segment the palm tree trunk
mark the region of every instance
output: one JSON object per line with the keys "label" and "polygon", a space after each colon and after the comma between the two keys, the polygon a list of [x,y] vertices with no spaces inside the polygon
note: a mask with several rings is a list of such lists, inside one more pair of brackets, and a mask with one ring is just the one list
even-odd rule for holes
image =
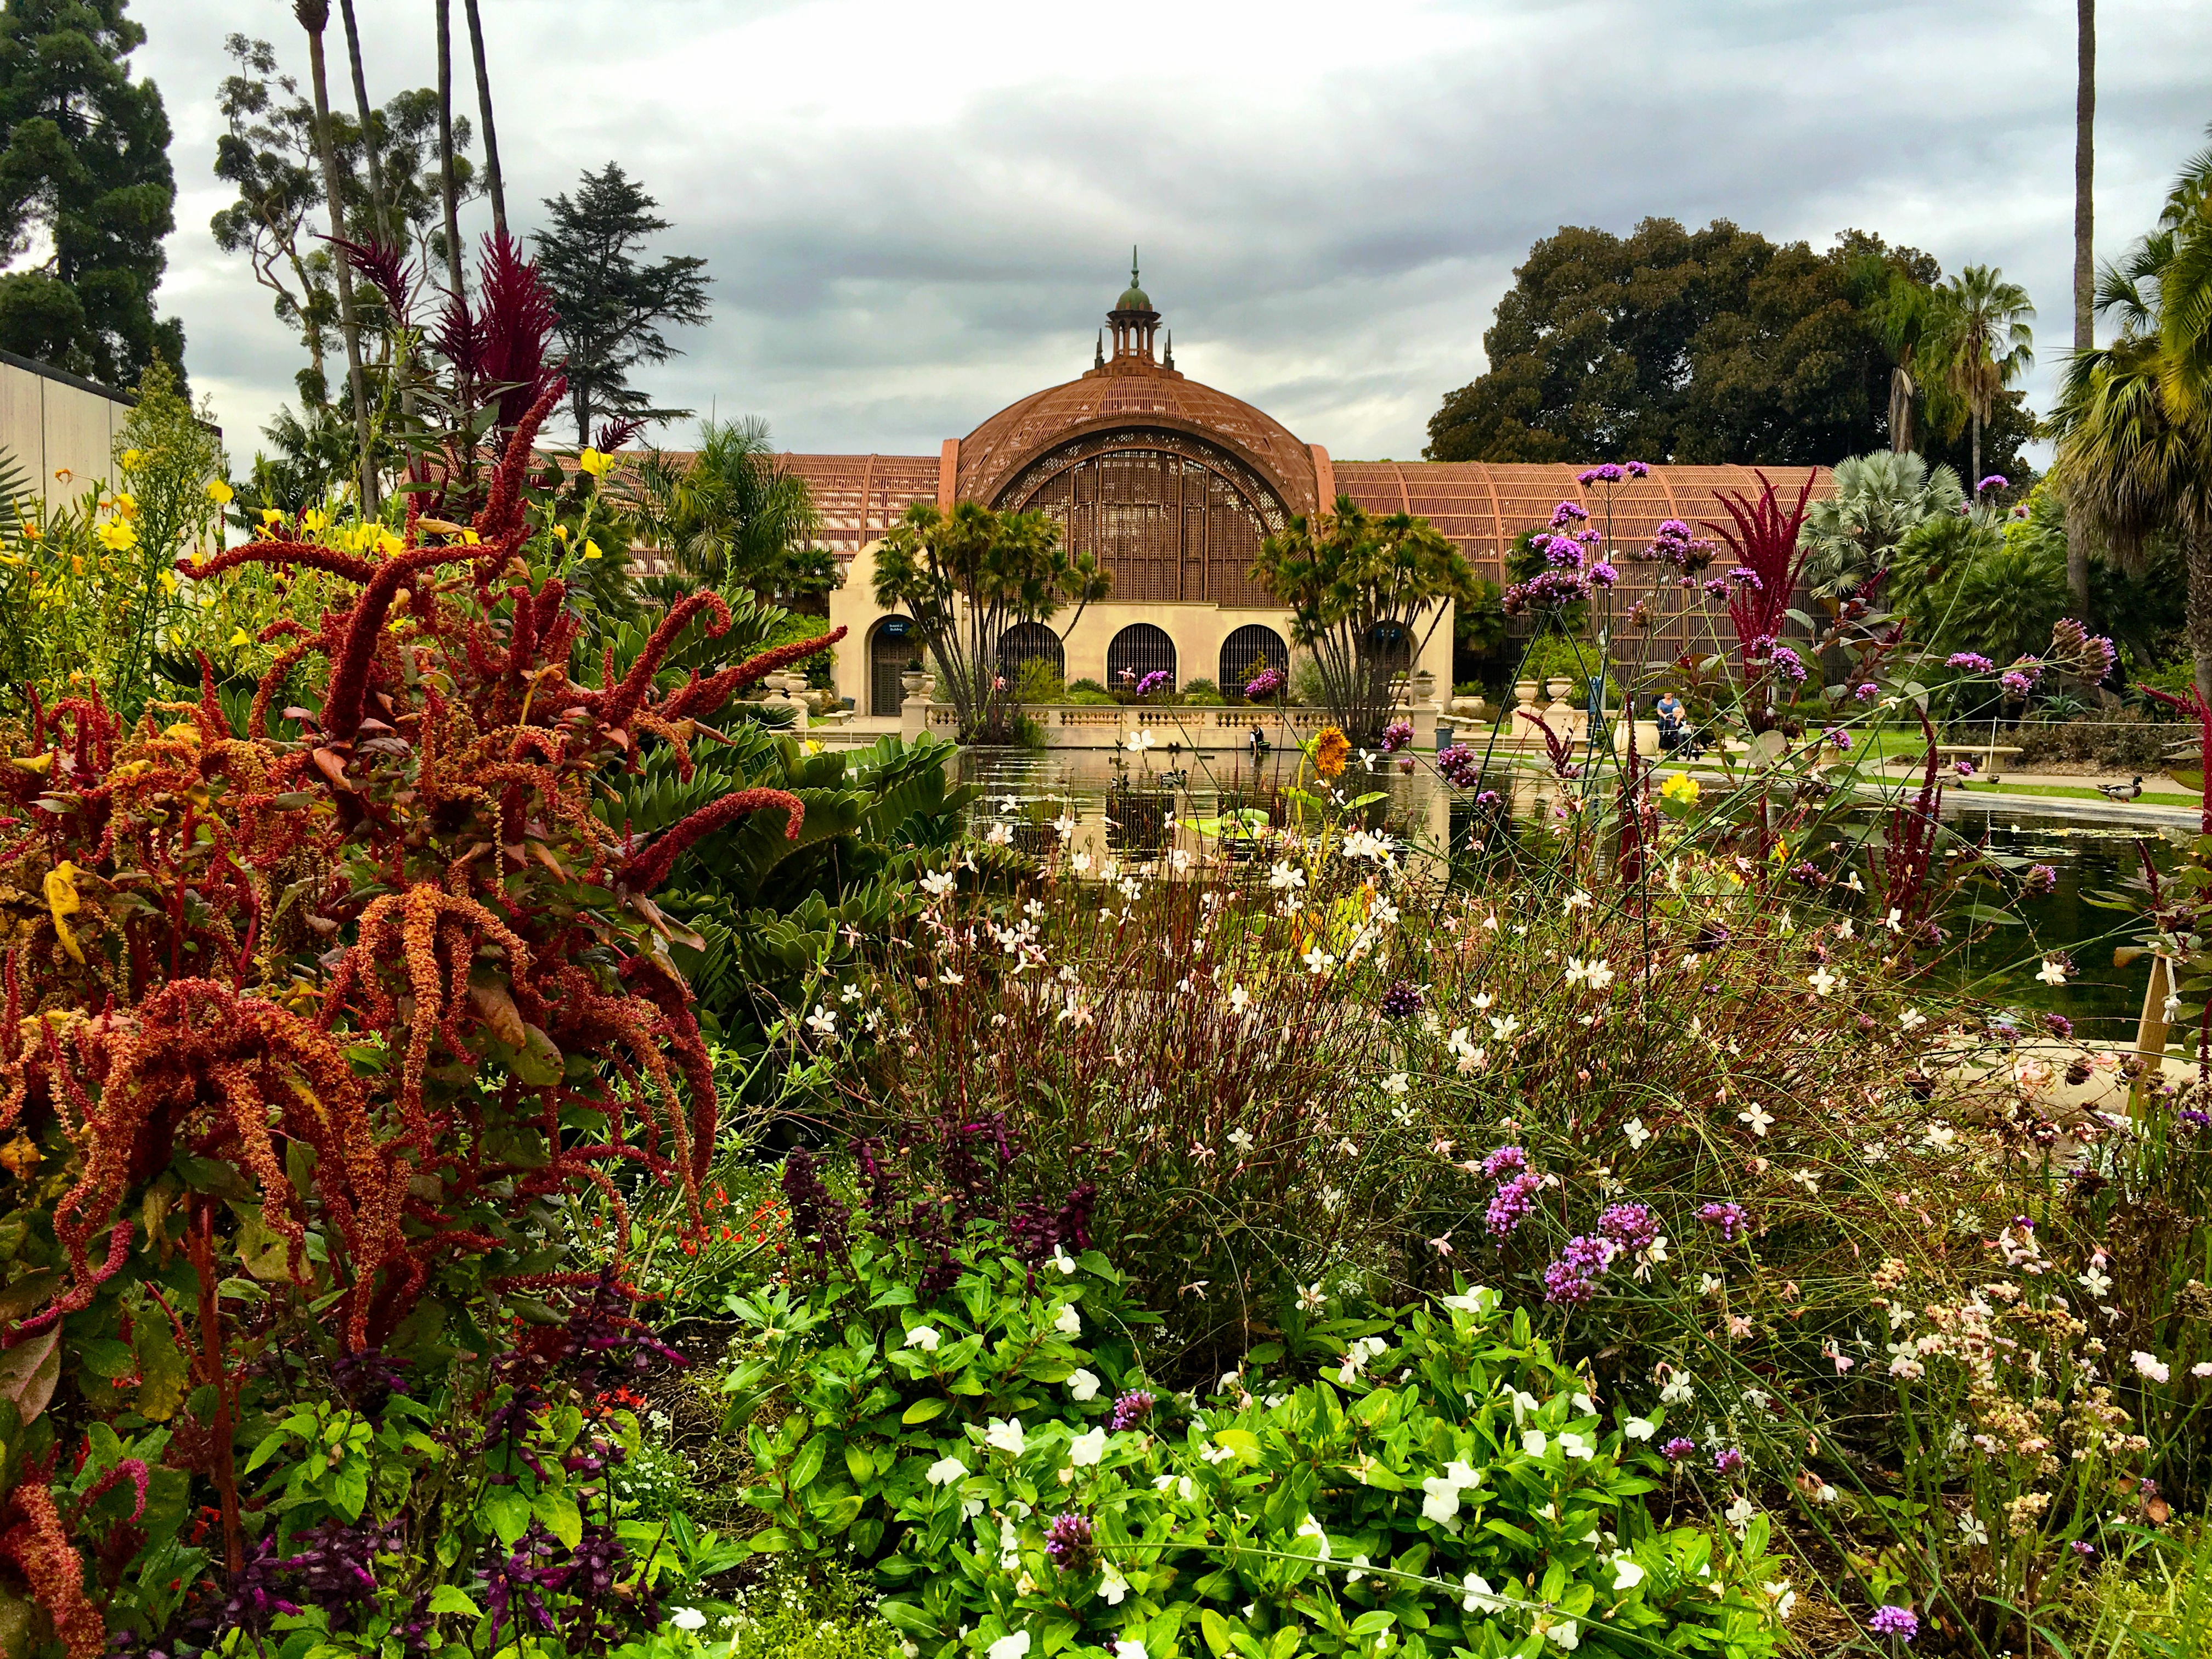
{"label": "palm tree trunk", "polygon": [[347,40],[351,77],[361,127],[374,221],[379,240],[392,240],[394,234],[387,212],[379,148],[375,139],[373,109],[367,92],[360,35],[353,0],[340,0],[340,9]]}
{"label": "palm tree trunk", "polygon": [[495,233],[502,239],[507,234],[502,179],[494,123],[492,101],[477,0],[465,0],[465,16],[470,35],[485,152],[486,180],[492,209]]}
{"label": "palm tree trunk", "polygon": [[2186,600],[2187,629],[2194,660],[2196,683],[2199,696],[2212,704],[2212,527],[2192,513],[2181,526],[2187,582]]}
{"label": "palm tree trunk", "polygon": [[[2095,96],[2095,0],[2077,0],[2077,66],[2073,290],[2074,309],[2074,350],[2077,356],[2094,349],[2094,133]],[[2086,621],[2088,609],[2089,529],[2084,514],[2069,511],[2067,526],[2067,580],[2073,605]]]}
{"label": "palm tree trunk", "polygon": [[453,133],[450,0],[435,0],[435,21],[439,108],[439,145],[441,193],[449,287],[456,299],[465,297],[464,271],[458,222],[458,204]]}
{"label": "palm tree trunk", "polygon": [[[349,266],[342,254],[333,261],[359,451],[357,476],[362,516],[374,516],[380,505],[372,428]],[[295,0],[294,13],[307,34],[318,146],[333,237],[344,236],[343,196],[332,137],[323,37],[328,19],[328,0]]]}
{"label": "palm tree trunk", "polygon": [[1972,435],[1970,447],[1972,481],[1971,487],[1972,498],[1978,502],[1981,493],[1982,465],[1981,457],[1981,418],[1978,410],[1969,413]]}

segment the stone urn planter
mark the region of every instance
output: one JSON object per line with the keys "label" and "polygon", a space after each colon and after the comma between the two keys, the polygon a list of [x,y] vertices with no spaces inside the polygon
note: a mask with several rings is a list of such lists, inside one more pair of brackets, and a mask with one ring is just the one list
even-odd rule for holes
{"label": "stone urn planter", "polygon": [[1546,687],[1549,702],[1555,703],[1564,701],[1573,689],[1573,681],[1563,677],[1555,677],[1549,680]]}
{"label": "stone urn planter", "polygon": [[1533,706],[1538,702],[1540,687],[1534,679],[1525,679],[1515,683],[1514,696],[1516,704],[1522,706]]}
{"label": "stone urn planter", "polygon": [[906,697],[910,698],[921,692],[930,678],[925,672],[916,670],[911,670],[902,673],[900,682],[902,690]]}
{"label": "stone urn planter", "polygon": [[1413,673],[1410,683],[1413,700],[1416,704],[1427,704],[1434,700],[1437,685],[1437,677],[1432,671],[1422,670]]}

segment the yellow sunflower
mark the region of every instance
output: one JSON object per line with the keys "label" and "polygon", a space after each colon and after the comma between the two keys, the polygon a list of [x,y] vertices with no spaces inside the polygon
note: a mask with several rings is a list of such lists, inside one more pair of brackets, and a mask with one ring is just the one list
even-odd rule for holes
{"label": "yellow sunflower", "polygon": [[1333,724],[1322,728],[1315,739],[1313,758],[1316,772],[1322,778],[1333,779],[1342,775],[1352,751],[1351,743],[1340,728]]}

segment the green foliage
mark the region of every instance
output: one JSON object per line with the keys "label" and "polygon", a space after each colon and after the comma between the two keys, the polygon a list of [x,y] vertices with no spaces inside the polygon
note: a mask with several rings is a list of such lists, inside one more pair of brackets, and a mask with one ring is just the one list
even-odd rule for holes
{"label": "green foliage", "polygon": [[1319,672],[1323,702],[1334,720],[1358,743],[1376,742],[1391,705],[1391,680],[1406,659],[1382,647],[1382,635],[1401,634],[1416,663],[1450,604],[1471,602],[1477,595],[1476,577],[1462,554],[1426,520],[1407,514],[1372,516],[1346,495],[1327,517],[1295,515],[1283,532],[1265,539],[1251,575],[1290,611],[1291,641],[1309,653]]}
{"label": "green foliage", "polygon": [[599,173],[585,172],[574,198],[565,192],[545,202],[549,227],[535,234],[539,267],[560,317],[556,329],[565,351],[569,402],[580,446],[592,443],[594,414],[653,421],[690,414],[690,410],[654,409],[645,393],[629,386],[629,375],[639,365],[663,363],[678,352],[661,331],[665,325],[701,325],[709,319],[704,257],[669,255],[649,265],[638,259],[636,249],[671,224],[654,212],[656,200],[611,160]]}
{"label": "green foliage", "polygon": [[834,578],[833,556],[811,545],[819,520],[805,480],[779,465],[765,422],[709,421],[702,425],[700,449],[688,459],[653,448],[623,476],[620,486],[647,540],[667,552],[678,571],[694,585],[745,588],[779,603],[828,592]]}
{"label": "green foliage", "polygon": [[2046,647],[2052,626],[2069,609],[2063,544],[2032,530],[2014,534],[1984,518],[1952,514],[1926,520],[1905,534],[1896,547],[1887,598],[1892,611],[1910,617],[1913,632],[1937,654],[1972,649],[2003,665]]}
{"label": "green foliage", "polygon": [[137,382],[159,361],[181,366],[185,337],[179,320],[156,320],[152,299],[167,264],[162,241],[173,228],[175,185],[167,152],[171,133],[160,92],[150,82],[131,79],[127,59],[146,39],[144,27],[127,15],[127,0],[10,0],[0,19],[0,240],[18,250],[43,234],[52,242],[52,262],[41,270],[15,273],[0,283],[0,345],[118,386]]}
{"label": "green foliage", "polygon": [[1040,513],[994,512],[975,502],[961,501],[946,514],[930,503],[916,502],[883,540],[877,553],[873,592],[878,605],[902,611],[915,621],[918,640],[937,665],[940,689],[955,708],[963,739],[1004,742],[1010,735],[1015,701],[997,686],[999,640],[1013,625],[1045,622],[1069,603],[1076,606],[1070,629],[1086,607],[1110,592],[1111,576],[1089,553],[1071,557],[1060,543],[1058,523]]}
{"label": "green foliage", "polygon": [[1844,598],[1888,564],[1904,535],[1928,518],[1957,514],[1965,505],[1965,491],[1954,471],[1940,464],[1932,468],[1917,453],[1882,451],[1845,459],[1834,468],[1834,493],[1810,504],[1799,539],[1812,549],[1806,576],[1817,597]]}
{"label": "green foliage", "polygon": [[[1753,1656],[1773,1650],[1763,1520],[1751,1521],[1741,1545],[1705,1528],[1656,1526],[1642,1499],[1662,1485],[1663,1466],[1649,1447],[1664,1417],[1604,1422],[1579,1376],[1556,1362],[1523,1313],[1503,1318],[1495,1292],[1462,1291],[1401,1321],[1302,1331],[1304,1344],[1333,1355],[1327,1376],[1276,1383],[1260,1368],[1224,1380],[1228,1396],[1199,1411],[1163,1395],[1139,1419],[1115,1431],[1114,1395],[1143,1382],[1095,1301],[1104,1263],[1086,1255],[1064,1304],[1048,1269],[1029,1296],[1020,1265],[974,1261],[946,1294],[922,1300],[894,1279],[878,1290],[884,1312],[856,1313],[776,1365],[750,1362],[732,1380],[745,1401],[772,1376],[808,1376],[804,1409],[755,1434],[759,1503],[781,1522],[763,1541],[787,1548],[853,1515],[865,1549],[884,1511],[904,1525],[878,1576],[891,1588],[878,1613],[927,1654],[946,1656],[1027,1630],[1042,1651],[1106,1652],[1133,1640],[1153,1655],[1364,1654],[1388,1632],[1407,1654],[1500,1656],[1555,1647]],[[814,1311],[766,1305],[749,1310],[754,1323],[787,1330]],[[1048,1310],[1078,1310],[1062,1336]]]}

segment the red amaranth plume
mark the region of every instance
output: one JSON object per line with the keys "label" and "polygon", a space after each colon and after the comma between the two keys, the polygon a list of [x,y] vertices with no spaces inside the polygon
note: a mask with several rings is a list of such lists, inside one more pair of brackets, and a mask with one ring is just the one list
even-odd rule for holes
{"label": "red amaranth plume", "polygon": [[848,630],[842,626],[818,638],[773,648],[706,678],[695,680],[672,694],[654,711],[670,723],[686,718],[706,719],[715,714],[731,696],[795,662],[802,661],[842,640]]}
{"label": "red amaranth plume", "polygon": [[552,384],[555,371],[545,357],[547,345],[559,317],[536,266],[506,234],[495,231],[483,237],[478,270],[481,342],[480,372],[486,380],[507,387],[500,396],[499,425],[512,429]]}
{"label": "red amaranth plume", "polygon": [[410,320],[412,290],[412,266],[404,245],[386,243],[373,236],[356,240],[328,235],[320,238],[335,247],[354,270],[377,290],[396,325],[405,327]]}
{"label": "red amaranth plume", "polygon": [[106,1620],[83,1594],[83,1562],[69,1541],[48,1485],[27,1474],[15,1488],[1,1516],[13,1516],[15,1522],[0,1535],[0,1555],[12,1560],[29,1583],[34,1600],[50,1618],[70,1659],[100,1659],[106,1646]]}
{"label": "red amaranth plume", "polygon": [[699,839],[753,811],[780,806],[787,815],[786,838],[796,840],[805,818],[805,805],[796,796],[781,790],[761,787],[738,791],[698,809],[664,832],[647,850],[631,860],[617,876],[617,884],[637,894],[649,893],[668,877],[678,857]]}
{"label": "red amaranth plume", "polygon": [[1775,487],[1763,471],[1755,472],[1762,489],[1756,502],[1736,492],[1719,491],[1717,497],[1734,521],[1735,529],[1703,520],[1700,526],[1717,533],[1735,554],[1740,566],[1753,573],[1757,583],[1736,582],[1729,597],[1729,613],[1741,648],[1747,651],[1755,639],[1778,639],[1808,549],[1799,547],[1799,537],[1817,471],[1810,469],[1794,508],[1785,514],[1780,507]]}
{"label": "red amaranth plume", "polygon": [[648,422],[641,417],[624,416],[601,422],[594,439],[593,447],[603,453],[611,454],[623,448],[644,429]]}

